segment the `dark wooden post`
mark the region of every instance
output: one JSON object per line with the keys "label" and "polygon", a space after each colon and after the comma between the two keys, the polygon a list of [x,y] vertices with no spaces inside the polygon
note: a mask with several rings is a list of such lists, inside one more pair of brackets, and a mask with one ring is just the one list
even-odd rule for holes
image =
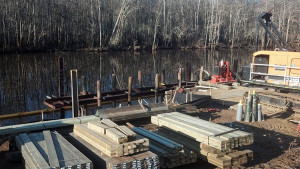
{"label": "dark wooden post", "polygon": [[189,62],[187,63],[186,76],[186,82],[190,82],[191,80],[191,63]]}
{"label": "dark wooden post", "polygon": [[[138,74],[138,87],[141,88],[142,88],[142,73],[139,69]],[[141,101],[141,97],[138,97],[138,100]]]}
{"label": "dark wooden post", "polygon": [[233,68],[233,73],[237,73],[238,69],[238,60],[236,59],[234,59]]}
{"label": "dark wooden post", "polygon": [[112,74],[112,91],[116,91],[116,74]]}
{"label": "dark wooden post", "polygon": [[155,103],[158,103],[158,95],[159,81],[159,74],[156,74],[155,77]]}
{"label": "dark wooden post", "polygon": [[165,84],[165,70],[162,70],[161,77],[161,83]]}
{"label": "dark wooden post", "polygon": [[181,85],[182,79],[182,68],[179,68],[178,77],[178,87],[180,88],[183,86]]}
{"label": "dark wooden post", "polygon": [[142,88],[142,73],[139,69],[138,74],[138,82],[139,88]]}
{"label": "dark wooden post", "polygon": [[97,107],[100,108],[101,108],[101,83],[99,79],[97,82]]}
{"label": "dark wooden post", "polygon": [[66,109],[62,108],[60,110],[61,115],[61,119],[64,119],[65,117],[65,110]]}
{"label": "dark wooden post", "polygon": [[[58,59],[58,69],[59,75],[58,80],[58,84],[59,90],[58,88],[59,97],[63,97],[64,95],[64,60],[62,56],[59,56]],[[61,118],[64,119],[65,117],[65,111],[62,107],[62,109],[60,109]]]}
{"label": "dark wooden post", "polygon": [[82,94],[85,95],[87,94],[87,90],[86,77],[84,76],[81,77],[82,87]]}
{"label": "dark wooden post", "polygon": [[78,117],[79,115],[79,110],[78,93],[78,77],[77,70],[75,69],[71,70],[70,69],[71,81],[71,89],[72,105],[72,117]]}
{"label": "dark wooden post", "polygon": [[64,95],[64,61],[63,57],[59,56],[58,61],[59,78],[58,81],[59,85],[58,83],[59,89],[59,97],[63,97]]}
{"label": "dark wooden post", "polygon": [[132,96],[132,77],[129,77],[128,82],[128,106],[132,105],[131,104]]}
{"label": "dark wooden post", "polygon": [[[116,81],[117,83],[116,78],[116,74],[112,74],[112,91],[116,91],[117,90],[116,85]],[[114,100],[112,104],[113,107],[116,107],[116,100]]]}
{"label": "dark wooden post", "polygon": [[186,77],[185,74],[186,70],[183,68],[181,68],[181,77],[182,81],[186,81]]}

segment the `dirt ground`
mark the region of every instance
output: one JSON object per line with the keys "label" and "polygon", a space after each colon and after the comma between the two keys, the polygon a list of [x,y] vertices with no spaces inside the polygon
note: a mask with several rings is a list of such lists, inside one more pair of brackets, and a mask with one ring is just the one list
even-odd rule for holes
{"label": "dirt ground", "polygon": [[[243,149],[251,149],[254,153],[254,160],[249,162],[245,165],[238,167],[233,168],[243,168],[258,169],[263,168],[270,169],[277,168],[296,169],[300,168],[300,134],[297,130],[297,125],[279,117],[270,117],[265,114],[265,120],[260,122],[253,122],[249,123],[245,122],[235,122],[235,110],[228,109],[219,104],[215,104],[212,108],[216,108],[221,110],[219,112],[211,111],[207,108],[198,109],[198,112],[194,113],[191,113],[191,115],[196,116],[202,119],[209,120],[213,122],[240,129],[254,134],[254,144],[250,146],[243,147]],[[197,168],[212,169],[217,167],[200,161],[200,162],[188,166],[178,167],[181,169],[192,169]],[[133,123],[138,126],[142,126],[150,130],[155,130],[158,126],[150,124],[150,120],[142,120],[144,121],[134,122]],[[278,111],[278,113],[286,113],[279,109],[275,110],[272,111]]]}
{"label": "dirt ground", "polygon": [[[228,92],[226,93],[231,93],[232,97],[221,96],[224,91],[217,90],[213,92],[212,98],[215,99],[209,108],[200,108],[193,111],[184,112],[202,119],[209,120],[213,122],[240,129],[254,134],[254,144],[249,146],[243,147],[243,149],[251,149],[254,153],[254,160],[249,162],[245,165],[234,168],[248,168],[252,169],[265,168],[269,169],[277,168],[296,169],[300,169],[300,132],[297,131],[297,125],[288,121],[291,116],[299,116],[299,114],[295,114],[292,112],[286,112],[286,110],[263,106],[263,112],[265,120],[260,122],[253,122],[249,123],[245,122],[235,122],[235,116],[236,112],[234,109],[234,105],[238,103],[244,91],[249,89],[240,89],[242,90]],[[9,142],[5,141],[0,147],[0,168],[22,168],[20,164],[16,163],[9,163],[5,161],[5,153],[9,151]],[[155,130],[158,126],[151,124],[150,118],[141,119],[129,121],[136,126],[142,126],[150,130]],[[177,168],[178,169],[195,169],[197,168],[212,169],[217,167],[202,161],[197,162],[197,163]],[[59,131],[62,135],[66,136],[73,128]]]}
{"label": "dirt ground", "polygon": [[[254,160],[249,162],[245,165],[233,168],[243,168],[258,169],[262,168],[271,169],[275,168],[296,169],[300,169],[300,132],[297,131],[297,124],[287,121],[290,119],[298,119],[300,115],[299,113],[290,112],[287,110],[271,107],[263,105],[262,112],[264,116],[264,120],[260,122],[253,122],[249,123],[245,122],[238,122],[235,120],[236,112],[236,105],[242,98],[244,92],[249,91],[249,88],[237,87],[237,89],[229,90],[212,90],[212,96],[213,100],[211,106],[207,108],[201,108],[194,112],[192,111],[184,112],[186,113],[206,120],[210,120],[213,122],[240,129],[254,134],[254,145],[243,147],[243,149],[251,149],[254,153]],[[187,166],[179,167],[181,169],[192,169],[197,168],[212,169],[217,167],[206,163],[200,162],[198,163]],[[151,124],[150,120],[148,121],[143,121],[135,122],[136,125],[144,126],[146,128],[150,130],[155,130],[158,126]],[[251,88],[251,91],[256,90],[263,90],[259,88]]]}
{"label": "dirt ground", "polygon": [[204,110],[200,111],[199,115],[198,115],[201,119],[205,119],[209,120],[211,117],[211,121],[238,128],[243,129],[247,132],[253,133],[255,141],[253,145],[245,147],[245,149],[251,149],[254,153],[254,160],[243,166],[238,168],[300,168],[300,134],[297,130],[297,125],[290,122],[286,119],[278,118],[274,118],[266,116],[265,121],[248,123],[244,122],[235,122],[235,111],[226,109],[222,109],[220,112],[216,112],[212,113]]}

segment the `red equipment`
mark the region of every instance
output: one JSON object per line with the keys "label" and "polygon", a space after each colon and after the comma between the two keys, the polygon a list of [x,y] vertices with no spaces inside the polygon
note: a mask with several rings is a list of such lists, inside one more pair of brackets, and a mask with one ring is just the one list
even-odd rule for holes
{"label": "red equipment", "polygon": [[229,66],[229,62],[227,61],[224,62],[223,60],[219,62],[219,65],[214,67],[214,73],[213,77],[210,82],[213,83],[232,82],[236,82],[234,78],[233,79],[232,74]]}

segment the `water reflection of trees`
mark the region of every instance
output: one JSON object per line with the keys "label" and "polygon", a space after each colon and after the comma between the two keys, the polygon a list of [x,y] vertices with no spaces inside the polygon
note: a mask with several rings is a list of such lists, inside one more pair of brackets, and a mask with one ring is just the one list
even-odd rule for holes
{"label": "water reflection of trees", "polygon": [[[65,93],[70,96],[70,78],[69,71],[72,69],[78,69],[79,77],[86,76],[88,91],[92,93],[96,92],[96,82],[100,77],[101,71],[102,91],[109,91],[111,88],[111,74],[116,73],[119,83],[118,88],[126,88],[129,76],[133,76],[133,86],[138,87],[137,75],[138,71],[142,70],[142,82],[144,86],[154,86],[155,73],[161,73],[162,70],[165,70],[165,74],[166,83],[177,83],[177,72],[179,67],[186,68],[187,63],[191,62],[192,72],[195,72],[195,76],[198,76],[200,66],[204,66],[205,70],[212,72],[214,66],[222,59],[232,62],[237,58],[239,63],[238,68],[241,69],[241,66],[249,64],[251,52],[249,51],[236,50],[232,51],[226,50],[221,51],[181,50],[165,50],[154,53],[144,52],[137,53],[131,52],[118,52],[96,53],[79,52],[67,53],[47,53],[29,54],[15,55],[11,54],[2,56],[0,59],[1,68],[0,89],[0,112],[3,114],[28,111],[45,108],[43,101],[46,96],[58,95],[58,73],[57,56],[64,56]],[[100,57],[102,62],[100,71]],[[81,81],[79,78],[79,85],[81,85]]]}

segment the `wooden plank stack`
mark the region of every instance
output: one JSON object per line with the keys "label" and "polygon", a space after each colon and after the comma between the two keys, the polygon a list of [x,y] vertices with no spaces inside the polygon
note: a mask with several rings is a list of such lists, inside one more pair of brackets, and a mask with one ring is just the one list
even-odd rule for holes
{"label": "wooden plank stack", "polygon": [[88,124],[74,124],[74,133],[81,138],[95,146],[98,149],[110,157],[119,157],[132,154],[143,151],[149,150],[149,140],[145,138],[136,140],[136,134],[129,129],[125,126],[119,126],[110,120],[108,119],[104,119],[99,121],[88,122]]}
{"label": "wooden plank stack", "polygon": [[93,146],[92,150],[96,148],[99,155],[106,163],[106,168],[111,169],[129,169],[133,168],[140,169],[150,169],[159,168],[159,161],[157,155],[149,151],[149,139],[145,138],[141,138],[137,139],[137,134],[125,126],[119,126],[110,120],[108,119],[103,119],[105,120],[89,122],[88,124],[78,124],[74,125],[74,131],[75,137],[79,137],[81,139],[76,139],[82,142],[86,142],[83,144]]}
{"label": "wooden plank stack", "polygon": [[193,152],[191,150],[185,149],[184,150],[183,145],[179,144],[178,143],[167,138],[159,135],[155,133],[140,127],[135,127],[131,129],[138,134],[138,137],[145,137],[149,139],[150,141],[150,150],[158,155],[159,157],[160,164],[161,168],[172,168],[187,164],[193,163],[197,161],[197,155]]}
{"label": "wooden plank stack", "polygon": [[[91,144],[87,142],[73,133],[70,133],[70,136],[77,141],[90,151],[92,152],[93,160],[97,160],[97,162],[95,162],[95,165],[101,163],[101,166],[98,166],[98,168],[117,169],[159,169],[159,160],[157,155],[149,151],[142,152],[132,155],[125,156],[119,157],[110,157],[103,153],[98,149],[97,149]],[[106,162],[105,163],[104,165],[101,161],[102,161]],[[99,158],[98,160],[96,159]]]}
{"label": "wooden plank stack", "polygon": [[179,113],[177,112],[173,112],[151,117],[151,122],[158,125],[162,127],[156,132],[160,135],[164,136],[181,144],[186,148],[191,150],[196,153],[198,157],[211,163],[221,168],[227,168],[238,165],[247,163],[247,161],[253,159],[253,152],[250,150],[241,150],[239,151],[235,149],[245,145],[253,144],[253,134],[248,133],[210,122]]}
{"label": "wooden plank stack", "polygon": [[192,117],[178,112],[173,112],[171,113],[159,114],[159,115],[151,117],[151,122],[159,126],[165,126],[169,128],[182,133],[190,136],[200,142],[222,151],[225,152],[235,148],[247,145],[253,144],[254,139],[253,138],[253,134],[234,129],[221,125]]}
{"label": "wooden plank stack", "polygon": [[28,134],[24,133],[17,135],[15,139],[17,147],[18,147],[22,154],[26,168],[30,169],[35,168],[41,168],[45,169],[49,168],[53,168],[57,169],[62,168],[84,168],[89,169],[93,168],[92,162],[79,151],[71,144],[59,134],[55,132],[51,133],[48,129],[48,131],[42,131],[44,132],[34,133]]}

